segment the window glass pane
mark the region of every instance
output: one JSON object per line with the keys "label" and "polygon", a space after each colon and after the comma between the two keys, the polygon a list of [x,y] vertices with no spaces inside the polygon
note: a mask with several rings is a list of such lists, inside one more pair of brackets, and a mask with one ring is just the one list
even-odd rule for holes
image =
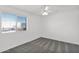
{"label": "window glass pane", "polygon": [[17,23],[17,31],[25,31],[26,29],[26,17],[20,16],[18,16]]}
{"label": "window glass pane", "polygon": [[4,13],[2,14],[1,15],[1,32],[3,33],[16,32],[16,15],[12,14]]}

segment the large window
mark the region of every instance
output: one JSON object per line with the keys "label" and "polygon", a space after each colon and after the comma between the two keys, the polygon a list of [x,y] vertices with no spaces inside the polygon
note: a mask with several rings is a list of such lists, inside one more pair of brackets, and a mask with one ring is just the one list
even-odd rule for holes
{"label": "large window", "polygon": [[0,17],[1,19],[1,24],[0,22],[1,26],[1,33],[6,33],[19,31],[25,31],[26,29],[26,17],[22,16],[17,16],[14,14],[2,13]]}

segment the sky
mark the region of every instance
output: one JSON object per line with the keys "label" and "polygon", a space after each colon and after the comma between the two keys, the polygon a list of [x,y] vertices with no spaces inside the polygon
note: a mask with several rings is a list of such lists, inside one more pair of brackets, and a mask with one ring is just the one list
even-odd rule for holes
{"label": "sky", "polygon": [[[21,23],[26,23],[26,17],[21,16],[17,16],[13,14],[10,14],[5,13],[1,14],[2,18],[1,16],[2,26],[0,27],[4,27],[7,28],[8,26],[8,28],[16,26],[16,19],[18,22],[17,23],[19,27],[21,26]],[[18,24],[18,23],[19,23],[20,24]]]}
{"label": "sky", "polygon": [[26,17],[20,16],[18,16],[18,22],[25,23],[26,21]]}
{"label": "sky", "polygon": [[1,17],[2,21],[14,21],[15,22],[17,18],[18,17],[14,14],[3,13],[2,15],[1,13]]}
{"label": "sky", "polygon": [[1,14],[2,18],[1,16],[2,21],[6,22],[4,21],[11,21],[9,22],[13,21],[11,22],[16,22],[17,19],[18,22],[25,23],[26,19],[26,17],[22,16],[17,16],[14,14],[10,14],[5,13]]}

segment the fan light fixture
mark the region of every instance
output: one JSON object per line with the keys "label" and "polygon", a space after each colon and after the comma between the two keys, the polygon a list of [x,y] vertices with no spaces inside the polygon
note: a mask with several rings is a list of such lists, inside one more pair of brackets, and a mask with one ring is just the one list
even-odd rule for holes
{"label": "fan light fixture", "polygon": [[42,15],[48,15],[48,12],[43,12]]}
{"label": "fan light fixture", "polygon": [[41,11],[42,9],[42,15],[48,15],[48,6],[44,6],[46,5],[42,6]]}

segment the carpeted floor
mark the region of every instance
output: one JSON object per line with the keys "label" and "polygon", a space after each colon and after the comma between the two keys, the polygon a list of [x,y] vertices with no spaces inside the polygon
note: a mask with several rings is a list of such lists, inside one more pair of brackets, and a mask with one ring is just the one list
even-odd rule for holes
{"label": "carpeted floor", "polygon": [[16,47],[3,52],[1,53],[79,53],[79,45],[72,44],[59,41],[49,39],[45,38],[41,38],[43,37],[39,38],[30,42],[24,44]]}

